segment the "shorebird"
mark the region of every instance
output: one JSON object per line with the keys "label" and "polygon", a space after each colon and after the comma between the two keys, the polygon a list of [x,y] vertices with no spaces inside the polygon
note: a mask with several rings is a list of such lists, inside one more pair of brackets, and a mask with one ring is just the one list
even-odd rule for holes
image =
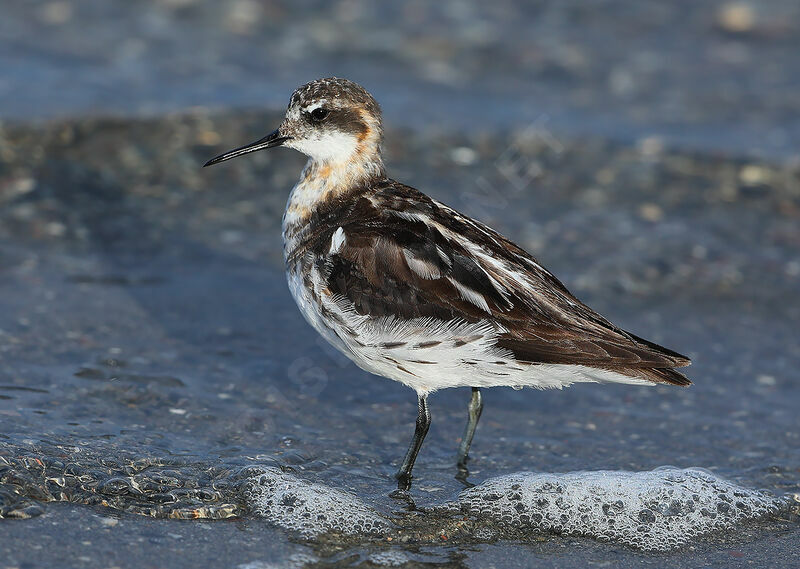
{"label": "shorebird", "polygon": [[526,251],[484,224],[458,212],[423,193],[387,177],[381,150],[383,134],[381,110],[374,98],[361,86],[343,78],[324,78],[302,85],[292,94],[284,120],[278,128],[260,140],[215,157],[205,167],[259,150],[283,146],[303,152],[309,159],[290,194],[282,222],[285,261],[289,288],[304,317],[322,336],[364,370],[399,382],[417,391],[418,413],[413,439],[396,476],[399,491],[410,489],[413,466],[431,422],[427,396],[441,388],[472,387],[467,424],[457,453],[458,477],[466,480],[468,454],[483,407],[480,388],[498,386],[560,388],[579,382],[690,385],[689,379],[674,368],[691,364],[688,358],[617,327],[573,296],[564,285]]}

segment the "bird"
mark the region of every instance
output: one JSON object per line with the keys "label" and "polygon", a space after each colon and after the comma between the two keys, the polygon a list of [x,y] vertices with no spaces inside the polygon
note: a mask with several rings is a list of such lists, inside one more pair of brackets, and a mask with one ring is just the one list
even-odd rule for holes
{"label": "bird", "polygon": [[347,79],[332,77],[313,80],[293,91],[282,123],[266,137],[208,160],[206,167],[249,153],[282,146],[304,153],[309,158],[289,196],[282,221],[283,249],[289,290],[306,320],[323,337],[363,370],[404,384],[416,391],[418,410],[413,437],[396,476],[398,492],[410,491],[413,467],[431,423],[428,395],[445,388],[471,387],[467,423],[457,451],[457,478],[466,482],[468,456],[483,407],[481,388],[498,387],[562,388],[578,382],[691,385],[690,379],[675,369],[691,364],[687,357],[621,329],[580,301],[527,251],[485,224],[461,213],[418,190],[388,177],[382,155],[383,129],[381,107],[364,87]]}

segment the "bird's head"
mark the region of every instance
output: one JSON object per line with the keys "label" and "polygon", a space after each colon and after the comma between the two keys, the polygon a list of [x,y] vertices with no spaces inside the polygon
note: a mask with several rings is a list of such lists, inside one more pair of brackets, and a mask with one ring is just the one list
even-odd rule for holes
{"label": "bird's head", "polygon": [[328,167],[336,168],[348,165],[383,169],[381,158],[382,127],[380,107],[373,97],[361,86],[349,80],[338,78],[326,78],[313,81],[296,89],[291,97],[285,118],[277,129],[258,141],[223,154],[207,162],[205,167],[254,151],[280,146],[284,146],[295,149],[307,155],[313,163]]}

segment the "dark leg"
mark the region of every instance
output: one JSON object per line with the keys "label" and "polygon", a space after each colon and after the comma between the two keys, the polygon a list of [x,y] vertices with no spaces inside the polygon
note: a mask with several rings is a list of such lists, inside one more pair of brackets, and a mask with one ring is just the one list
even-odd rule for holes
{"label": "dark leg", "polygon": [[406,490],[410,489],[412,476],[411,474],[416,458],[431,424],[431,418],[427,403],[427,395],[419,395],[418,402],[418,416],[416,421],[415,432],[402,464],[396,476],[399,490]]}
{"label": "dark leg", "polygon": [[469,451],[483,407],[482,398],[479,388],[473,387],[471,399],[468,408],[468,422],[466,426],[458,452],[458,459],[457,466],[459,471],[457,478],[464,481],[468,474],[467,463]]}

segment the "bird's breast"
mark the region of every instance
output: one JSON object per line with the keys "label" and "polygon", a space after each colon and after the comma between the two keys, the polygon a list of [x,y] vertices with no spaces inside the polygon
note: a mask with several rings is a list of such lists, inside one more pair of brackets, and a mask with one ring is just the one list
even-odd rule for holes
{"label": "bird's breast", "polygon": [[323,201],[328,189],[324,183],[317,180],[306,180],[302,179],[293,187],[288,199],[282,222],[284,238],[291,237],[299,232],[309,221],[313,213]]}

